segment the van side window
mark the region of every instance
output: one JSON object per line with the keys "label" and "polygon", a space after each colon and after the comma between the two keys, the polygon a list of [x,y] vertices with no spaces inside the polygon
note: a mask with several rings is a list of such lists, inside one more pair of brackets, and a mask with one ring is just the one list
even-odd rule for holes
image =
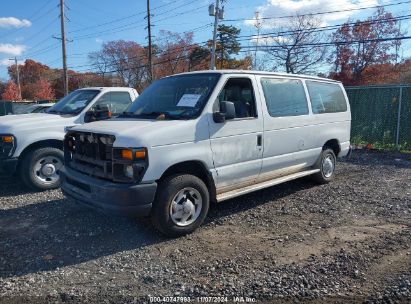
{"label": "van side window", "polygon": [[229,79],[219,95],[219,101],[229,101],[234,103],[236,114],[236,118],[257,117],[255,101],[254,92],[251,80],[248,78],[233,78]]}
{"label": "van side window", "polygon": [[316,81],[306,81],[307,86],[309,93],[311,101],[312,109],[313,114],[343,112],[347,111],[347,106],[345,98],[340,86],[337,84],[320,82]]}
{"label": "van side window", "polygon": [[292,79],[282,79],[262,78],[261,82],[269,114],[273,117],[294,116],[304,115],[308,114],[308,107],[307,100],[302,82],[300,80]]}
{"label": "van side window", "polygon": [[100,110],[106,107],[114,114],[112,115],[118,115],[123,113],[131,103],[130,93],[126,92],[108,92],[101,96],[95,104],[93,105],[92,110]]}

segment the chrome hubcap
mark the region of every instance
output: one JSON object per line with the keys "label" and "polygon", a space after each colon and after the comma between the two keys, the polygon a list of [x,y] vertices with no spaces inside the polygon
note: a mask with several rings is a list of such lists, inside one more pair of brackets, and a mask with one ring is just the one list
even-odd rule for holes
{"label": "chrome hubcap", "polygon": [[330,155],[329,155],[325,157],[323,161],[322,168],[323,173],[324,177],[328,178],[331,177],[334,171],[335,166],[333,157]]}
{"label": "chrome hubcap", "polygon": [[188,187],[179,191],[174,197],[170,206],[170,216],[173,222],[178,226],[187,226],[191,224],[197,220],[201,212],[202,208],[202,198],[200,194],[195,188]]}
{"label": "chrome hubcap", "polygon": [[33,170],[38,181],[44,184],[52,184],[58,182],[59,178],[59,174],[58,171],[63,165],[62,161],[58,158],[53,156],[47,156],[38,160],[35,164]]}

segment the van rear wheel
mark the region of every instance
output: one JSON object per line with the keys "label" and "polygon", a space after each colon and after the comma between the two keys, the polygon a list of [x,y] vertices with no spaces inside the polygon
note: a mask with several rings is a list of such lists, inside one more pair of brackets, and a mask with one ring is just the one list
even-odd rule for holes
{"label": "van rear wheel", "polygon": [[207,215],[209,208],[209,193],[206,185],[202,180],[195,176],[187,174],[180,174],[168,177],[159,183],[158,190],[153,206],[151,214],[151,218],[154,225],[159,231],[168,236],[172,237],[176,237],[190,233],[197,229],[203,222]]}
{"label": "van rear wheel", "polygon": [[313,168],[321,170],[319,172],[313,175],[313,179],[317,182],[321,184],[325,184],[328,183],[334,178],[336,165],[336,157],[334,152],[331,148],[325,147],[323,150],[319,159]]}
{"label": "van rear wheel", "polygon": [[41,191],[53,189],[60,187],[60,180],[59,171],[63,165],[63,153],[60,149],[48,147],[30,151],[23,157],[20,169],[20,176],[23,182],[30,188],[37,191]]}

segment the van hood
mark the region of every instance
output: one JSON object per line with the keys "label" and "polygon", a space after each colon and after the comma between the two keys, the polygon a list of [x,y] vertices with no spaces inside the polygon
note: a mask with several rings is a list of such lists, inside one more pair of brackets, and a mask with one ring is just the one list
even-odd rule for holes
{"label": "van hood", "polygon": [[67,125],[70,125],[73,121],[73,116],[63,116],[51,114],[39,113],[30,113],[32,114],[10,115],[0,117],[0,134],[8,134],[17,135],[17,136],[21,133],[28,131],[32,132],[36,130],[47,130],[51,128],[61,128]]}
{"label": "van hood", "polygon": [[116,139],[113,146],[122,147],[151,147],[188,142],[192,142],[198,140],[203,140],[208,138],[208,126],[206,117],[193,120],[154,120],[121,118],[89,123],[79,126],[74,127],[70,130],[78,131],[102,134],[114,135]]}

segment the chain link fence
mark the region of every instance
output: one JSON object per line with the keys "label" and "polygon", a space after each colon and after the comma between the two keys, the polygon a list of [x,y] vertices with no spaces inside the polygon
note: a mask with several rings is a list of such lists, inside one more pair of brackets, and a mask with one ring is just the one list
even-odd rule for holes
{"label": "chain link fence", "polygon": [[0,101],[0,116],[3,116],[13,112],[12,107],[12,103],[9,101]]}
{"label": "chain link fence", "polygon": [[382,86],[368,86],[346,87],[346,91],[350,102],[352,115],[351,142],[355,145],[371,145],[375,148],[380,149],[394,149],[411,150],[411,85],[386,85]]}

